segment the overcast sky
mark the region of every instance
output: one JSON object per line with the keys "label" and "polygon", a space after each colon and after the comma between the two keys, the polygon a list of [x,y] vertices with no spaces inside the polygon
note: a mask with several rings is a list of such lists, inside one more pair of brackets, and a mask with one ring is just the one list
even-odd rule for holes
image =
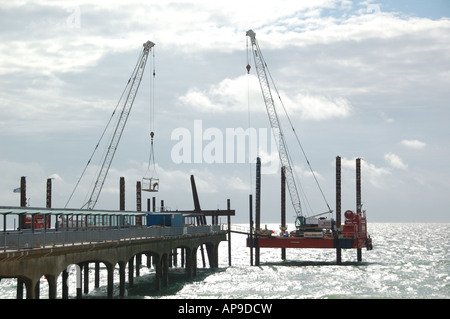
{"label": "overcast sky", "polygon": [[[53,177],[53,207],[64,207],[115,107],[137,61],[143,43],[149,40],[156,44],[154,62],[156,73],[153,92],[151,83],[152,67],[149,63],[96,209],[119,209],[119,177],[126,179],[126,210],[135,210],[135,185],[146,174],[150,149],[151,109],[153,104],[154,117],[156,173],[160,180],[160,192],[155,195],[171,209],[193,209],[189,175],[195,174],[202,209],[225,209],[228,197],[237,214],[232,222],[248,222],[248,195],[254,192],[255,164],[246,158],[243,164],[227,148],[227,130],[254,129],[262,140],[270,127],[252,59],[250,75],[246,70],[248,52],[246,30],[253,29],[280,95],[329,205],[335,210],[335,157],[342,156],[343,211],[355,208],[355,158],[362,158],[362,201],[370,222],[450,222],[450,140],[450,3],[446,1],[356,1],[340,0],[304,1],[95,1],[1,1],[0,11],[0,206],[18,206],[20,196],[12,190],[20,185],[20,176],[27,176],[27,196],[31,206],[44,207],[46,180]],[[280,170],[267,169],[276,161],[276,148],[267,142],[259,151],[266,170],[262,177],[262,222],[280,222]],[[299,184],[306,193],[312,214],[325,211],[326,207],[299,146],[283,114],[279,112]],[[96,167],[106,146],[102,146],[68,206],[79,209],[87,200]],[[192,148],[190,162],[186,151],[181,162],[179,150],[190,141]],[[287,222],[294,222],[294,211],[288,204]],[[235,152],[248,152],[250,147],[246,146]],[[197,149],[203,157],[193,158]]]}

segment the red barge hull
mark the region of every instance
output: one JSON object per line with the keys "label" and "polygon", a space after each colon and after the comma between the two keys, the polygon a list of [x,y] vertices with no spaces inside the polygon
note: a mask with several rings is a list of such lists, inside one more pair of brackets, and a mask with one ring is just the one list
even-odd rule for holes
{"label": "red barge hull", "polygon": [[326,249],[341,248],[345,249],[358,248],[363,248],[367,247],[366,239],[342,238],[338,239],[332,238],[307,238],[285,237],[260,237],[256,238],[247,238],[247,247],[260,248],[321,248]]}

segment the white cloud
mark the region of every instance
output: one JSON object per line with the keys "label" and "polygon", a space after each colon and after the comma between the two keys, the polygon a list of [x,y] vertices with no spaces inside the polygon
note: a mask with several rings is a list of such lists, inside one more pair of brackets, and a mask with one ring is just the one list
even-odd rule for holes
{"label": "white cloud", "polygon": [[[414,17],[406,13],[389,12],[370,6],[371,2],[287,0],[281,3],[262,1],[145,1],[131,0],[125,3],[117,0],[96,2],[85,0],[63,2],[51,0],[33,1],[20,0],[1,3],[0,64],[0,134],[2,182],[1,205],[18,204],[17,194],[12,193],[22,174],[27,175],[32,204],[45,205],[45,178],[55,176],[55,206],[63,206],[78,177],[74,175],[84,162],[74,163],[97,138],[108,118],[126,81],[142,43],[148,39],[156,43],[157,73],[157,103],[160,107],[158,141],[163,140],[158,154],[165,154],[167,163],[161,162],[161,197],[183,208],[192,207],[188,166],[170,166],[170,142],[165,144],[172,128],[188,126],[190,115],[215,121],[209,125],[233,127],[247,118],[249,96],[251,113],[267,120],[260,87],[253,68],[251,77],[244,76],[246,31],[253,28],[289,114],[296,117],[293,125],[311,134],[315,157],[328,158],[331,153],[352,154],[356,150],[371,162],[363,162],[363,178],[373,194],[369,194],[384,212],[395,206],[404,207],[409,202],[385,203],[378,194],[403,186],[402,191],[409,196],[414,187],[428,199],[434,196],[444,201],[429,200],[434,205],[445,205],[445,186],[449,179],[438,170],[446,163],[430,165],[431,158],[442,161],[449,156],[445,138],[447,132],[449,76],[448,72],[450,45],[450,22],[449,18],[429,19],[417,10]],[[239,175],[232,166],[194,166],[199,192],[206,192],[205,201],[217,196],[222,201],[223,189],[246,189],[244,174]],[[112,165],[122,170],[111,170],[102,202],[117,208],[118,177],[124,175],[129,183],[127,194],[133,204],[135,180],[140,180],[146,168],[139,164],[126,166],[119,154]],[[405,139],[399,144],[410,150],[425,150],[428,146],[424,141],[433,141],[438,147],[417,154],[412,172],[400,156],[384,151],[400,146],[391,136],[417,136],[421,140]],[[80,28],[69,26],[67,20],[78,5],[80,9]],[[142,158],[134,152],[142,144],[132,139],[125,147],[131,150],[124,158]],[[139,136],[135,122],[125,128],[130,135]],[[353,178],[354,161],[350,161],[346,172]],[[323,125],[310,122],[338,118]],[[64,163],[57,167],[48,163],[50,157],[56,163]],[[137,104],[132,113],[138,116],[139,108]],[[231,199],[242,197],[236,190]],[[19,147],[28,150],[26,154],[17,151]],[[423,181],[418,188],[413,179]],[[245,197],[242,211],[248,207]],[[24,157],[29,162],[20,165]],[[51,149],[50,156],[42,155]],[[375,161],[381,153],[381,162]],[[313,166],[322,173],[323,168]],[[329,179],[327,174],[318,176]]]}
{"label": "white cloud", "polygon": [[408,169],[408,165],[404,163],[402,159],[397,155],[392,153],[388,153],[384,155],[384,157],[385,161],[391,166],[395,168],[406,170]]}
{"label": "white cloud", "polygon": [[426,143],[422,142],[418,140],[402,140],[401,143],[404,146],[408,148],[416,149],[418,150],[422,149],[426,147]]}
{"label": "white cloud", "polygon": [[264,111],[265,109],[260,107],[260,104],[250,102],[253,101],[262,101],[261,90],[260,92],[258,80],[255,76],[248,76],[244,75],[233,79],[227,78],[216,84],[212,84],[205,90],[201,90],[197,88],[192,88],[184,95],[179,97],[179,102],[186,106],[194,108],[199,111],[204,112],[217,112],[222,113],[226,112],[243,113],[247,113],[249,107],[254,111]]}
{"label": "white cloud", "polygon": [[295,101],[291,102],[297,104],[291,108],[300,113],[301,118],[307,119],[318,120],[323,120],[333,118],[342,118],[346,117],[350,115],[351,109],[350,104],[348,100],[342,97],[332,98],[328,98],[324,96],[316,95],[304,94],[300,94],[296,96]]}
{"label": "white cloud", "polygon": [[[377,188],[382,189],[388,188],[389,184],[386,179],[392,174],[389,169],[382,167],[378,167],[375,165],[364,160],[361,160],[361,166],[363,182],[367,182],[373,186]],[[355,159],[348,159],[343,157],[341,160],[341,164],[342,168],[346,168],[355,171]]]}
{"label": "white cloud", "polygon": [[381,118],[387,123],[393,123],[394,121],[394,119],[390,117],[384,112],[382,111],[380,114]]}
{"label": "white cloud", "polygon": [[[195,88],[190,89],[185,95],[179,97],[179,101],[186,106],[195,108],[202,112],[218,112],[222,113],[226,112],[247,113],[249,106],[251,111],[264,111],[259,102],[263,101],[259,83],[256,76],[241,76],[234,79],[224,79],[220,83],[211,85],[207,90],[202,90]],[[290,115],[298,114],[302,119],[322,120],[333,118],[341,118],[349,116],[351,109],[349,101],[343,97],[329,98],[324,96],[307,94],[298,94],[293,98],[289,98],[286,93],[280,92],[281,99],[287,110]],[[278,112],[281,114],[282,110],[278,100],[274,100]],[[275,99],[276,93],[272,87],[272,94]]]}

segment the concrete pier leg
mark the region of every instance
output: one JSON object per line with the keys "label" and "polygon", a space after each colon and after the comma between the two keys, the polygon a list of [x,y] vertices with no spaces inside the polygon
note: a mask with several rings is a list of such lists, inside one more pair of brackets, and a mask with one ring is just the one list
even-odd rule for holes
{"label": "concrete pier leg", "polygon": [[[82,299],[82,289],[81,284],[83,277],[82,264],[78,264],[80,270],[79,273],[80,278],[78,279],[77,279],[76,296],[77,299]],[[80,285],[77,284],[79,283]]]}
{"label": "concrete pier leg", "polygon": [[112,299],[113,298],[113,294],[114,276],[114,265],[106,265],[108,275],[107,286],[107,294],[108,299]]}
{"label": "concrete pier leg", "polygon": [[129,286],[130,288],[134,286],[134,257],[133,257],[129,260],[128,265],[129,268],[128,273],[128,280]]}
{"label": "concrete pier leg", "polygon": [[192,254],[190,249],[185,249],[186,253],[186,262],[185,260],[186,267],[186,271],[188,278],[191,278],[192,276]]}
{"label": "concrete pier leg", "polygon": [[208,250],[208,253],[210,261],[210,268],[213,269],[218,268],[218,245],[216,244],[212,244],[207,246]]}
{"label": "concrete pier leg", "polygon": [[57,297],[57,284],[56,279],[54,275],[46,275],[47,280],[49,287],[49,299],[56,299]]}
{"label": "concrete pier leg", "polygon": [[29,299],[35,299],[35,283],[31,280],[24,280],[23,283],[24,281],[26,292],[26,298]]}
{"label": "concrete pier leg", "polygon": [[181,248],[181,267],[184,268],[185,266],[185,249],[183,248]]}
{"label": "concrete pier leg", "polygon": [[155,274],[155,287],[157,291],[161,290],[161,258],[158,256],[154,256],[154,260]]}
{"label": "concrete pier leg", "polygon": [[40,279],[38,279],[36,283],[34,288],[35,292],[34,300],[35,299],[40,299]]}
{"label": "concrete pier leg", "polygon": [[191,262],[192,274],[193,277],[197,276],[197,255],[198,249],[193,249],[192,252]]}
{"label": "concrete pier leg", "polygon": [[125,267],[126,267],[125,263],[121,262],[119,262],[119,296],[122,297],[125,295]]}
{"label": "concrete pier leg", "polygon": [[162,283],[164,287],[167,287],[168,285],[168,271],[169,273],[168,260],[169,256],[166,254],[165,253],[161,261],[162,279]]}
{"label": "concrete pier leg", "polygon": [[17,278],[17,289],[16,298],[19,299],[23,299],[23,293],[24,291],[23,287],[24,283],[22,279],[21,278]]}
{"label": "concrete pier leg", "polygon": [[62,299],[68,299],[68,287],[67,283],[68,277],[68,273],[66,269],[64,269],[62,273]]}
{"label": "concrete pier leg", "polygon": [[84,276],[83,275],[84,283],[84,294],[88,294],[89,292],[89,263],[87,262],[85,263],[83,268],[84,268],[83,272]]}
{"label": "concrete pier leg", "polygon": [[140,275],[140,268],[142,261],[141,262],[142,258],[142,254],[137,254],[136,257],[136,277],[139,277]]}
{"label": "concrete pier leg", "polygon": [[173,264],[176,268],[178,265],[178,250],[176,247],[173,251]]}
{"label": "concrete pier leg", "polygon": [[94,281],[96,282],[94,284],[96,289],[97,288],[100,286],[100,264],[99,262],[95,262],[95,279]]}
{"label": "concrete pier leg", "polygon": [[204,269],[206,266],[205,256],[204,253],[204,248],[203,246],[205,245],[201,244],[203,245],[200,245],[202,259],[203,267]]}

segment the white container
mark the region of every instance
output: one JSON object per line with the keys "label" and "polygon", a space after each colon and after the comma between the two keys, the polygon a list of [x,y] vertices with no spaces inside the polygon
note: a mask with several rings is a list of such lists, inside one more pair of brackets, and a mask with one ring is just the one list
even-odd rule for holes
{"label": "white container", "polygon": [[319,220],[318,218],[307,218],[306,217],[305,222],[307,225],[311,225],[312,224],[317,225]]}
{"label": "white container", "polygon": [[332,221],[328,219],[320,219],[318,222],[318,227],[321,228],[327,229],[331,229],[332,225]]}

